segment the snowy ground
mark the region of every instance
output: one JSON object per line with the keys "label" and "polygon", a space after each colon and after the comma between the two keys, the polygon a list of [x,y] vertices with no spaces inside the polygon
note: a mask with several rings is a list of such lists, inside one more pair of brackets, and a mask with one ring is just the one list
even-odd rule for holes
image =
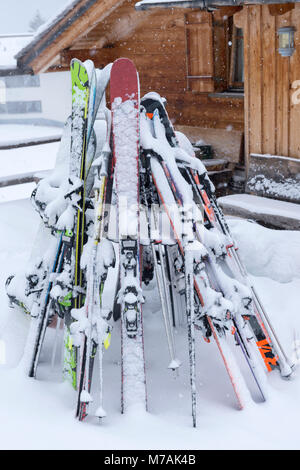
{"label": "snowy ground", "polygon": [[[104,402],[108,417],[100,425],[91,414],[83,424],[74,420],[75,395],[68,384],[62,382],[56,369],[52,370],[47,361],[48,345],[54,331],[49,331],[46,345],[38,372],[38,380],[32,380],[24,376],[20,362],[26,337],[29,322],[23,313],[7,307],[4,283],[7,275],[25,265],[29,255],[39,221],[38,216],[31,207],[28,200],[0,204],[0,261],[2,268],[0,274],[0,296],[2,308],[0,312],[0,362],[4,362],[0,367],[0,449],[204,449],[299,449],[300,390],[299,372],[291,381],[283,381],[275,371],[269,377],[269,401],[261,404],[254,393],[255,401],[242,411],[237,410],[231,386],[215,345],[206,343],[198,336],[197,351],[198,427],[194,430],[191,425],[186,328],[179,327],[176,334],[178,356],[184,362],[177,377],[166,369],[169,361],[158,297],[153,285],[146,288],[146,302],[144,310],[145,344],[149,413],[134,409],[127,415],[120,415],[120,357],[119,326],[115,325],[111,347],[105,355]],[[294,354],[294,342],[300,335],[299,293],[300,289],[300,233],[273,231],[245,221],[231,220],[232,229],[241,246],[241,253],[249,268],[253,280],[290,356]],[[5,348],[6,361],[3,354]]]}

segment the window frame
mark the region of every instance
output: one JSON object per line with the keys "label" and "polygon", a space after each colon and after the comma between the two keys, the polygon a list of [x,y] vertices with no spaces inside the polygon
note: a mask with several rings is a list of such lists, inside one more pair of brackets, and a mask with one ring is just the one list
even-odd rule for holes
{"label": "window frame", "polygon": [[[243,49],[243,43],[244,37],[242,28],[238,28],[234,25],[232,19],[232,26],[228,25],[228,29],[229,33],[228,38],[229,65],[228,70],[229,70],[228,79],[228,91],[232,91],[234,89],[240,91],[244,90],[244,81],[235,81],[235,76],[237,71],[236,66],[237,68],[237,41],[241,41]],[[238,31],[242,32],[241,36],[238,35]],[[229,41],[231,41],[231,46],[229,46]],[[244,69],[244,60],[242,66]]]}

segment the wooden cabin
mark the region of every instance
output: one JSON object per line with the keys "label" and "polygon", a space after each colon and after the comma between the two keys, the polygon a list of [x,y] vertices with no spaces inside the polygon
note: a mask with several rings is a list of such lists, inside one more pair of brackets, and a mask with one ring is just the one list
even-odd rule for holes
{"label": "wooden cabin", "polygon": [[[247,5],[241,0],[218,2],[224,6],[210,12],[190,7],[202,2],[185,2],[190,8],[153,8],[137,12],[134,0],[78,0],[72,8],[68,7],[26,47],[17,56],[19,69],[36,74],[48,70],[68,70],[71,58],[92,59],[97,67],[101,67],[121,56],[132,58],[139,72],[142,94],[154,90],[167,98],[169,112],[177,129],[182,130],[194,141],[201,139],[212,144],[217,156],[226,157],[233,162],[240,162],[244,155],[247,164],[250,154],[271,154],[300,159],[300,141],[298,128],[300,120],[300,4],[296,2],[271,5],[270,1]],[[278,29],[284,26],[292,27],[294,32],[294,50],[292,56],[284,57],[278,52]]]}
{"label": "wooden cabin", "polygon": [[118,0],[94,1],[80,0],[73,9],[61,15],[18,55],[18,64],[19,68],[36,74],[51,70],[65,70],[69,68],[70,60],[74,57],[84,60],[92,59],[97,67],[102,67],[120,57],[127,57],[133,60],[139,72],[141,87],[141,94],[151,91],[156,91],[167,98],[169,113],[177,129],[181,129],[195,142],[200,139],[213,146],[217,157],[225,157],[236,162],[240,159],[244,122],[243,95],[241,79],[241,66],[237,84],[234,60],[230,55],[231,49],[225,46],[232,40],[240,47],[241,42],[233,23],[233,10],[228,9],[227,16],[217,11],[212,14],[204,11],[183,9],[140,11],[135,11],[135,0]]}

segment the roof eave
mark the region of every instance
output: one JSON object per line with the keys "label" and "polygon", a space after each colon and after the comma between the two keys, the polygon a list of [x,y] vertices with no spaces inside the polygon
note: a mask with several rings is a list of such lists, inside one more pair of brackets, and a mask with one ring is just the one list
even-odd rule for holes
{"label": "roof eave", "polygon": [[[62,11],[60,15],[58,15],[56,22],[50,23],[48,27],[39,34],[28,44],[20,51],[15,56],[19,68],[23,68],[27,69],[30,68],[31,62],[49,46],[54,41],[60,37],[63,32],[67,29],[83,15],[92,6],[99,0],[87,0],[84,4],[80,6],[81,0],[75,1]],[[66,16],[73,10],[74,10],[74,14],[71,16]],[[51,32],[55,27],[55,31]]]}
{"label": "roof eave", "polygon": [[[147,10],[155,8],[191,8],[210,9],[214,9],[226,6],[238,6],[260,4],[281,4],[290,3],[290,0],[195,0],[163,1],[157,0],[157,1],[149,3],[142,1],[136,3],[135,8],[137,10]],[[300,2],[300,0],[295,0],[291,3],[298,3]]]}

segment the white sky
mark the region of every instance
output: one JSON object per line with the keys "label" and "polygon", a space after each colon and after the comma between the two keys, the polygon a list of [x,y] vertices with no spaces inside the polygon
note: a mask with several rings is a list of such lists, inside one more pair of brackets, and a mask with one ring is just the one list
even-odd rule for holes
{"label": "white sky", "polygon": [[43,17],[46,21],[62,9],[66,4],[70,3],[70,0],[0,0],[0,34],[19,33],[29,32],[29,23],[36,11],[38,9]]}

